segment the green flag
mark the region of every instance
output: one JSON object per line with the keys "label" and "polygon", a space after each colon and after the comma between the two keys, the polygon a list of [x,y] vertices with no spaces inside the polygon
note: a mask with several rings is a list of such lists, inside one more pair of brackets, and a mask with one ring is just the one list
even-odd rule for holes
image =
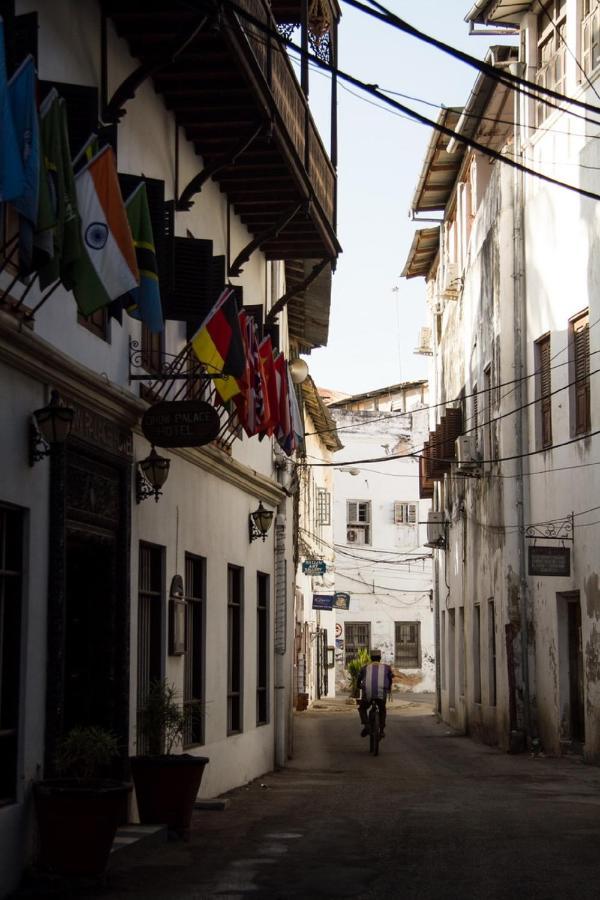
{"label": "green flag", "polygon": [[47,231],[47,223],[54,218],[52,258],[40,270],[40,287],[44,289],[60,277],[66,287],[70,289],[72,285],[71,268],[81,254],[81,233],[74,178],[69,148],[65,102],[54,88],[46,98],[40,110],[41,124],[41,141],[43,153],[43,170],[47,183],[47,191],[41,192],[37,231],[42,235]]}

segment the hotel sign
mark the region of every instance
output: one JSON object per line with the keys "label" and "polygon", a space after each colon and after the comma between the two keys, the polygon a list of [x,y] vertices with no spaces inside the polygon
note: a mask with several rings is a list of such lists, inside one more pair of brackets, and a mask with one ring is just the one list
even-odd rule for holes
{"label": "hotel sign", "polygon": [[211,442],[217,437],[220,427],[219,417],[215,408],[205,401],[195,400],[193,401],[163,401],[153,405],[144,413],[141,424],[144,436],[152,445],[169,448],[202,446]]}

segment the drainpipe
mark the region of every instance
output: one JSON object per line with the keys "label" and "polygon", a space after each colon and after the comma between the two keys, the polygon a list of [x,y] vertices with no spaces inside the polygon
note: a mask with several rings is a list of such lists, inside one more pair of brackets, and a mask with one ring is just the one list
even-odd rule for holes
{"label": "drainpipe", "polygon": [[[526,563],[524,462],[523,454],[528,450],[528,425],[526,412],[524,408],[524,387],[523,376],[525,371],[526,349],[526,304],[524,226],[524,173],[519,170],[514,170],[513,281],[514,292],[513,301],[514,329],[514,368],[516,383],[515,394],[516,408],[520,410],[515,421],[516,451],[516,501],[519,539],[518,544],[519,605],[521,628],[521,669],[523,692],[523,727],[526,738],[531,737],[531,711],[529,669],[529,602]],[[515,92],[515,113],[514,150],[516,159],[520,159],[522,146],[520,126],[521,116],[519,93]],[[516,63],[511,66],[512,74],[522,74],[524,63]]]}
{"label": "drainpipe", "polygon": [[287,590],[286,539],[286,517],[285,513],[286,499],[279,506],[275,522],[275,601],[274,670],[275,735],[275,764],[279,767],[285,766],[287,758],[288,712],[286,708],[286,680]]}

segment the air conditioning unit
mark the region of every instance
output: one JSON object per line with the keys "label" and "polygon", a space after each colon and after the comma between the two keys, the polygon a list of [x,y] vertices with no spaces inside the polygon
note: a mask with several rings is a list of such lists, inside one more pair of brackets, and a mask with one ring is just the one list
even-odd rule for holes
{"label": "air conditioning unit", "polygon": [[356,530],[351,529],[347,529],[347,542],[351,543],[356,542],[357,538],[357,534]]}
{"label": "air conditioning unit", "polygon": [[462,289],[463,284],[463,280],[458,271],[458,263],[447,263],[445,270],[444,277],[442,294],[447,299],[457,299]]}
{"label": "air conditioning unit", "polygon": [[480,465],[480,458],[477,449],[476,437],[473,433],[469,435],[461,435],[455,440],[456,462],[456,467],[458,472],[467,473],[472,473],[478,469]]}
{"label": "air conditioning unit", "polygon": [[437,549],[445,549],[446,543],[446,524],[443,512],[433,511],[429,511],[427,521],[427,539],[425,546]]}

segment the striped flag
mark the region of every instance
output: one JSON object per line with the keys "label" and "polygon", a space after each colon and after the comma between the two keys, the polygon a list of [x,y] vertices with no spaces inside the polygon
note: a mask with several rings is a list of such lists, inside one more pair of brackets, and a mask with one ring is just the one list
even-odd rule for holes
{"label": "striped flag", "polygon": [[226,288],[209,314],[191,340],[192,347],[198,359],[204,366],[208,374],[229,376],[214,379],[214,385],[222,401],[226,402],[238,394],[242,390],[238,381],[244,378],[245,360],[244,347],[239,322],[237,306],[234,293],[230,288]]}
{"label": "striped flag", "polygon": [[75,179],[83,245],[83,253],[73,268],[73,292],[81,313],[86,316],[137,287],[140,279],[131,231],[120,190],[114,155],[111,147],[106,146],[77,174]]}
{"label": "striped flag", "polygon": [[145,182],[141,182],[129,197],[125,205],[128,219],[132,234],[141,283],[123,300],[129,314],[133,317],[142,321],[152,333],[161,333],[164,329],[155,247]]}

